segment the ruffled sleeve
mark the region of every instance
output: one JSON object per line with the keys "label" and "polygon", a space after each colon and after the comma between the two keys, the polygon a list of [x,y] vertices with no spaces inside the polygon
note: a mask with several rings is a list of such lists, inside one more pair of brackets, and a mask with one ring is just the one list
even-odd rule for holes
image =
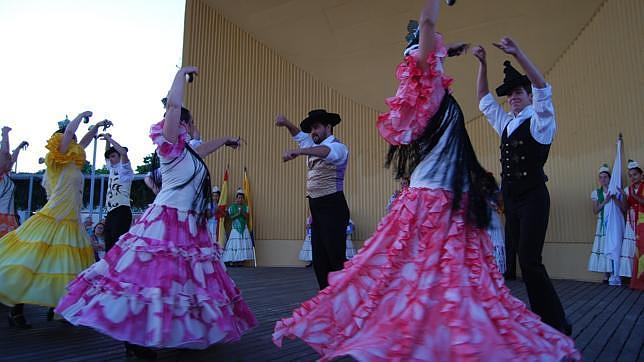
{"label": "ruffled sleeve", "polygon": [[180,131],[177,142],[173,144],[164,137],[163,133],[164,119],[151,127],[149,136],[157,147],[158,156],[166,158],[173,158],[182,154],[185,148],[185,143],[188,135],[186,129],[181,126],[179,127]]}
{"label": "ruffled sleeve", "polygon": [[422,134],[430,119],[437,111],[445,94],[445,90],[451,85],[453,79],[443,74],[442,61],[447,56],[447,51],[443,44],[441,35],[436,34],[436,50],[429,55],[426,61],[429,66],[425,71],[417,65],[416,57],[419,50],[412,51],[397,67],[396,76],[400,83],[395,96],[385,99],[390,110],[378,117],[377,127],[380,134],[387,142],[393,145],[410,144]]}
{"label": "ruffled sleeve", "polygon": [[84,149],[75,141],[70,142],[67,150],[64,154],[59,151],[59,147],[62,141],[64,135],[61,133],[56,133],[50,137],[45,147],[49,151],[45,158],[45,163],[48,168],[62,167],[68,164],[74,164],[81,170],[86,160],[86,155]]}

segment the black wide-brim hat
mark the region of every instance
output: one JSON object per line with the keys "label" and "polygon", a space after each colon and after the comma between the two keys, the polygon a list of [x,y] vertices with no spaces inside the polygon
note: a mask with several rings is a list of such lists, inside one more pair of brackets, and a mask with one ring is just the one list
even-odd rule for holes
{"label": "black wide-brim hat", "polygon": [[530,87],[531,83],[528,77],[519,73],[511,64],[507,59],[504,63],[504,77],[503,84],[496,88],[496,92],[499,97],[509,95],[511,91],[517,87]]}
{"label": "black wide-brim hat", "polygon": [[328,125],[335,126],[341,122],[341,118],[338,114],[334,113],[330,113],[323,109],[317,109],[309,112],[308,117],[303,120],[300,124],[300,128],[303,132],[307,133],[311,132],[312,125],[315,123],[320,123],[324,125]]}

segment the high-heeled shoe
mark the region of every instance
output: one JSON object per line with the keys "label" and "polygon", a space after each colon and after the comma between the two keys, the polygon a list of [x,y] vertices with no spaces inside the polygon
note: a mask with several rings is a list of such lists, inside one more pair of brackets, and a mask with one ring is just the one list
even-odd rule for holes
{"label": "high-heeled shoe", "polygon": [[156,360],[158,354],[154,350],[144,347],[126,342],[125,341],[126,356],[129,357],[133,356],[139,359],[148,360]]}
{"label": "high-heeled shoe", "polygon": [[10,327],[14,327],[20,329],[29,329],[33,327],[29,324],[28,324],[23,314],[18,314],[14,315],[10,314],[8,316],[8,323]]}

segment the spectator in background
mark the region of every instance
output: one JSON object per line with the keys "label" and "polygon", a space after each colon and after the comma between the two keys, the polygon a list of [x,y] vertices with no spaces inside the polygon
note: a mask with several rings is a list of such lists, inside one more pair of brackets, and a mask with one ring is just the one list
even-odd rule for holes
{"label": "spectator in background", "polygon": [[92,235],[90,237],[95,256],[97,262],[105,256],[105,250],[104,227],[104,222],[99,222],[94,226]]}
{"label": "spectator in background", "polygon": [[606,248],[606,231],[607,221],[604,217],[604,206],[610,202],[615,197],[608,190],[611,177],[610,170],[607,164],[603,164],[599,169],[598,176],[599,187],[591,192],[591,199],[593,203],[593,212],[597,217],[595,236],[591,254],[589,259],[588,266],[589,271],[595,272],[604,273],[604,282],[608,284],[608,278],[613,270],[611,261]]}
{"label": "spectator in background", "polygon": [[94,227],[93,221],[91,216],[87,216],[84,221],[84,226],[87,232],[87,233],[90,237],[93,235],[93,231]]}

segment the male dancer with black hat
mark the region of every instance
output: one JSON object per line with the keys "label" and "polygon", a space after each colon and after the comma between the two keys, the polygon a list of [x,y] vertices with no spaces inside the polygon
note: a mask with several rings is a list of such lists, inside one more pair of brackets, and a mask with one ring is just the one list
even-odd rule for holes
{"label": "male dancer with black hat", "polygon": [[286,127],[295,141],[299,144],[300,148],[286,151],[283,156],[284,162],[292,160],[302,155],[306,155],[308,168],[307,179],[307,194],[312,218],[311,235],[313,265],[320,289],[325,289],[328,285],[327,279],[329,272],[341,270],[345,261],[345,233],[349,220],[349,210],[343,192],[343,183],[348,161],[348,147],[333,136],[333,127],[341,122],[340,115],[321,110],[312,110],[306,119],[301,122],[300,126],[301,130],[281,115],[276,118],[276,127]]}
{"label": "male dancer with black hat", "polygon": [[497,88],[496,92],[499,97],[506,96],[510,109],[508,114],[495,100],[488,90],[487,69],[485,50],[480,46],[473,48],[473,54],[479,61],[477,88],[480,109],[501,138],[502,191],[504,199],[506,222],[506,238],[510,252],[507,259],[509,277],[513,277],[516,269],[513,250],[517,250],[522,274],[527,290],[532,310],[541,317],[544,322],[569,335],[572,333],[572,327],[566,319],[562,305],[542,262],[542,253],[549,217],[550,198],[546,184],[547,178],[543,170],[556,130],[555,114],[552,102],[552,90],[540,72],[512,38],[505,37],[495,46],[504,52],[513,56],[527,74],[522,76],[508,61],[504,62],[505,77],[502,85]]}
{"label": "male dancer with black hat", "polygon": [[106,142],[105,158],[109,174],[108,186],[106,198],[106,205],[108,212],[106,216],[104,231],[105,237],[105,250],[108,251],[113,247],[120,237],[128,231],[132,223],[132,214],[130,204],[130,190],[134,174],[127,153],[127,148],[122,146],[111,137],[111,135],[107,133],[101,136]]}

